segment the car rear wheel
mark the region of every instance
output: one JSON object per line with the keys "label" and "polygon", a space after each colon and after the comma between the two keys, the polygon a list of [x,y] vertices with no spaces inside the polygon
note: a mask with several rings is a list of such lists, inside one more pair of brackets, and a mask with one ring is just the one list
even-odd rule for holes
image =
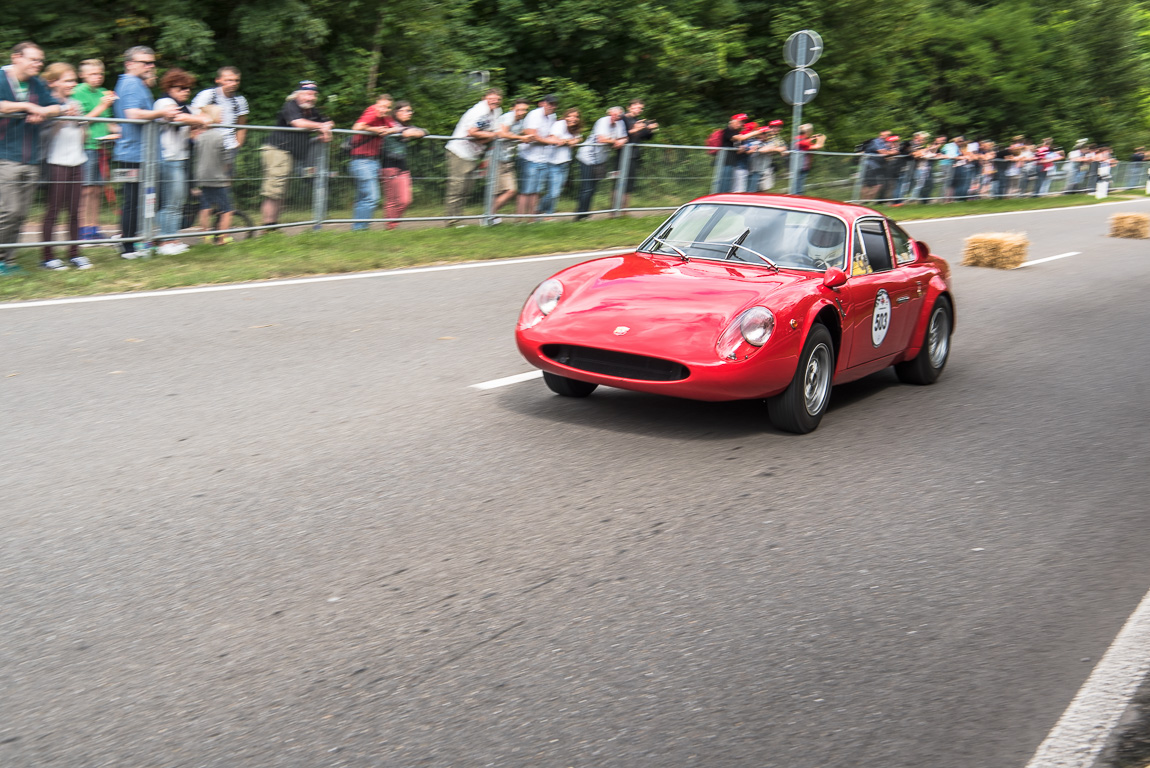
{"label": "car rear wheel", "polygon": [[798,366],[791,383],[780,395],[767,399],[768,411],[771,422],[780,430],[800,434],[808,433],[817,428],[829,403],[834,371],[833,343],[830,332],[821,324],[814,324],[803,347]]}
{"label": "car rear wheel", "polygon": [[922,385],[931,384],[939,378],[949,357],[950,339],[953,326],[951,304],[945,296],[940,296],[936,301],[931,313],[922,347],[914,359],[895,365],[896,373],[901,382]]}
{"label": "car rear wheel", "polygon": [[581,398],[589,395],[597,388],[597,384],[580,381],[544,371],[543,375],[544,381],[550,390],[561,396]]}

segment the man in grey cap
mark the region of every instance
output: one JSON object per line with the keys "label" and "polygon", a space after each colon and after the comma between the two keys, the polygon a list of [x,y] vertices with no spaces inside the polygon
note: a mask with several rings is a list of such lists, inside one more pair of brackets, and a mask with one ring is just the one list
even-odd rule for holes
{"label": "man in grey cap", "polygon": [[517,202],[517,213],[527,215],[536,213],[539,194],[542,187],[553,141],[549,136],[556,119],[555,114],[558,97],[551,93],[540,100],[538,108],[529,112],[524,121],[522,131],[529,139],[519,150],[520,157],[524,162],[524,177]]}
{"label": "man in grey cap", "polygon": [[622,107],[616,106],[608,109],[607,114],[596,121],[588,141],[578,150],[577,157],[580,167],[581,178],[577,210],[580,215],[576,217],[577,221],[586,218],[591,207],[595,190],[599,182],[605,178],[610,149],[618,149],[628,142],[626,124],[623,119],[624,111]]}

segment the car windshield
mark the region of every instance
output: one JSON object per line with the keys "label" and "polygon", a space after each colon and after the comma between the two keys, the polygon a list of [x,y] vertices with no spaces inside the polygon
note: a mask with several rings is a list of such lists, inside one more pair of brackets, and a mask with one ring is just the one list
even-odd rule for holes
{"label": "car windshield", "polygon": [[843,268],[847,230],[841,221],[831,216],[812,212],[752,205],[700,203],[686,206],[678,211],[640,247],[645,252],[683,255],[688,258],[727,259],[760,264],[765,263],[756,252],[780,267],[823,271],[832,267]]}

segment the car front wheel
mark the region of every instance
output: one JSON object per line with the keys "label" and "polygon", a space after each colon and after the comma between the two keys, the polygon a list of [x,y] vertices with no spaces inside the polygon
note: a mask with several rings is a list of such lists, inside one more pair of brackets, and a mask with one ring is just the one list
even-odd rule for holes
{"label": "car front wheel", "polygon": [[949,300],[944,296],[940,296],[936,301],[931,313],[922,347],[916,357],[911,360],[896,364],[895,368],[898,378],[905,383],[925,385],[935,382],[941,374],[949,357],[950,340],[953,324],[952,319],[953,315]]}
{"label": "car front wheel", "polygon": [[834,371],[833,343],[830,332],[821,324],[814,324],[803,347],[795,374],[789,386],[780,395],[767,399],[768,411],[771,422],[780,430],[800,434],[808,433],[817,428],[829,403]]}
{"label": "car front wheel", "polygon": [[543,375],[544,381],[549,389],[560,396],[580,398],[589,396],[597,388],[597,384],[580,381],[544,371]]}

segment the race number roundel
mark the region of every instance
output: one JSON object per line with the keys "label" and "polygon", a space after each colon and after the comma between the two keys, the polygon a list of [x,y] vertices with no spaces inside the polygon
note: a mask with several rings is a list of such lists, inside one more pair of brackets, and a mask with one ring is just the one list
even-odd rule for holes
{"label": "race number roundel", "polygon": [[877,348],[881,345],[887,333],[891,318],[891,303],[887,291],[879,290],[876,296],[871,329],[873,346]]}

